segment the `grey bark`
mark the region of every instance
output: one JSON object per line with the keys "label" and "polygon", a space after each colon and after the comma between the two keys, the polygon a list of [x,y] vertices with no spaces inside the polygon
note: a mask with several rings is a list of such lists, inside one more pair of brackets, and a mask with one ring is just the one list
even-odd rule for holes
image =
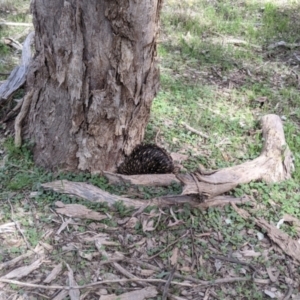
{"label": "grey bark", "polygon": [[145,127],[148,122],[152,101],[157,92],[159,84],[159,73],[156,60],[156,42],[158,34],[161,0],[147,0],[143,1],[127,0],[92,0],[88,1],[78,0],[65,1],[61,0],[34,0],[31,6],[36,34],[35,38],[36,56],[27,80],[28,85],[35,90],[27,120],[26,137],[34,141],[34,156],[36,163],[50,169],[85,170],[95,173],[102,171],[113,171],[123,158],[124,154],[130,153],[134,146],[143,140]]}

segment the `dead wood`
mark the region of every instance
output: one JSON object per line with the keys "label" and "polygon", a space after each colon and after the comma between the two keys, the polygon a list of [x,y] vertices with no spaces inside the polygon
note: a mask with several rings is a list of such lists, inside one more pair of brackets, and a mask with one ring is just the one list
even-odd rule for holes
{"label": "dead wood", "polygon": [[261,154],[258,158],[239,165],[214,171],[208,171],[199,170],[194,174],[180,174],[176,176],[174,174],[150,175],[140,175],[128,176],[106,172],[103,174],[108,178],[110,183],[128,183],[137,185],[156,186],[163,186],[168,185],[179,180],[184,185],[182,194],[155,198],[147,201],[135,200],[110,194],[100,189],[89,184],[76,182],[62,181],[58,181],[42,184],[43,189],[52,190],[58,192],[73,195],[94,202],[106,202],[110,206],[119,201],[123,201],[124,205],[139,208],[146,205],[169,206],[178,204],[189,203],[191,206],[203,209],[214,206],[224,205],[230,203],[236,204],[251,201],[247,197],[237,198],[226,196],[220,196],[240,184],[244,184],[251,181],[262,180],[268,183],[281,181],[290,178],[294,167],[292,154],[285,140],[282,123],[280,119],[277,115],[266,115],[261,120],[263,132],[264,144]]}
{"label": "dead wood", "polygon": [[262,180],[268,183],[275,182],[279,182],[291,178],[291,174],[294,169],[292,154],[285,140],[283,128],[281,120],[279,116],[272,114],[263,117],[261,121],[262,127],[264,144],[263,149],[259,157],[251,161],[235,166],[213,171],[209,174],[203,174],[203,172],[199,171],[195,173],[198,180],[198,184],[192,179],[191,175],[177,176],[184,184],[183,194],[198,194],[200,186],[201,193],[211,198],[224,193],[232,189],[238,185],[248,183],[252,181]]}
{"label": "dead wood", "polygon": [[65,204],[60,201],[56,201],[55,204],[57,206],[56,211],[57,213],[68,216],[68,217],[85,219],[89,219],[99,221],[105,219],[107,219],[107,216],[98,212],[89,209],[83,205],[77,204]]}
{"label": "dead wood", "polygon": [[287,43],[284,41],[281,41],[273,43],[268,46],[267,47],[268,50],[272,50],[276,48],[281,47],[285,48],[292,49],[300,47],[300,44],[298,43]]}
{"label": "dead wood", "polygon": [[21,134],[22,130],[22,123],[28,112],[32,100],[33,92],[35,91],[31,90],[25,97],[23,101],[22,102],[22,106],[20,111],[15,121],[15,145],[16,147],[20,147],[22,144],[22,138]]}
{"label": "dead wood", "polygon": [[122,201],[125,206],[137,208],[144,207],[148,205],[167,206],[177,204],[189,203],[193,206],[198,206],[199,202],[196,201],[194,197],[186,195],[180,196],[167,196],[153,199],[146,201],[129,199],[129,198],[113,195],[98,188],[92,185],[86,183],[80,182],[72,182],[65,180],[56,181],[47,183],[40,185],[46,190],[50,190],[61,193],[68,194],[74,196],[93,202],[100,202],[107,203],[110,207],[118,202],[118,201]]}
{"label": "dead wood", "polygon": [[52,190],[56,192],[67,194],[74,196],[93,202],[100,202],[107,203],[110,207],[119,201],[123,201],[126,206],[132,206],[138,208],[146,203],[142,202],[144,201],[135,200],[111,194],[102,190],[101,189],[89,184],[81,182],[72,182],[65,180],[60,180],[52,182],[43,184],[42,183],[42,187],[47,190]]}
{"label": "dead wood", "polygon": [[280,230],[263,219],[259,219],[255,220],[256,225],[265,230],[266,230],[268,235],[270,239],[274,242],[288,255],[298,262],[299,265],[300,261],[300,245],[298,241],[294,240],[285,233]]}
{"label": "dead wood", "polygon": [[14,69],[11,73],[7,80],[0,86],[0,104],[1,104],[10,98],[14,92],[18,90],[25,82],[31,60],[31,48],[30,48],[33,40],[34,34],[34,32],[31,32],[27,37],[25,40],[22,51],[22,56],[20,65],[15,68]]}
{"label": "dead wood", "polygon": [[31,27],[34,25],[31,23],[25,23],[9,22],[0,22],[0,26],[14,26]]}
{"label": "dead wood", "polygon": [[138,290],[125,293],[118,295],[114,294],[106,295],[101,295],[99,300],[116,300],[114,299],[127,300],[134,299],[138,300],[142,300],[155,297],[156,295],[157,297],[157,291],[155,287],[146,287],[146,288]]}
{"label": "dead wood", "polygon": [[126,184],[136,185],[151,186],[168,186],[175,182],[176,183],[180,183],[180,180],[177,179],[176,175],[172,174],[158,174],[136,175],[131,175],[131,176],[113,173],[108,172],[104,172],[103,174],[108,180],[110,184],[121,184],[119,183]]}
{"label": "dead wood", "polygon": [[[37,284],[30,283],[13,280],[1,277],[0,282],[4,283],[13,284],[20,286],[39,289],[54,290],[58,290],[65,289],[63,290],[78,289],[89,289],[94,288],[98,286],[102,286],[105,284],[122,283],[135,282],[140,281],[138,282],[153,283],[160,283],[165,284],[168,280],[158,279],[145,279],[141,278],[133,279],[104,280],[80,286],[77,285],[73,286],[49,285],[45,285]],[[193,284],[186,282],[182,282],[172,281],[171,284],[181,287],[199,288],[217,285],[227,283],[246,281],[250,281],[253,279],[250,277],[228,277],[226,278],[216,279],[209,281],[203,281],[199,284]]]}
{"label": "dead wood", "polygon": [[208,135],[201,132],[193,128],[186,123],[184,122],[180,123],[188,130],[204,138],[208,139],[209,137]]}
{"label": "dead wood", "polygon": [[45,190],[49,190],[74,196],[93,202],[100,202],[107,203],[110,207],[119,201],[122,201],[125,206],[137,208],[144,207],[148,205],[155,205],[161,207],[180,205],[187,203],[194,207],[205,209],[209,207],[224,205],[232,202],[236,204],[244,203],[250,200],[246,197],[242,198],[235,198],[227,196],[222,196],[214,198],[204,202],[200,202],[195,196],[189,195],[177,195],[167,196],[156,198],[149,200],[135,200],[111,194],[102,190],[101,189],[89,184],[81,182],[72,182],[64,180],[46,183],[41,185]]}
{"label": "dead wood", "polygon": [[[275,226],[274,226],[270,224],[265,220],[261,218],[257,219],[254,219],[255,224],[259,227],[265,230],[270,239],[278,245],[284,252],[295,260],[299,265],[300,261],[300,244],[295,240],[294,240]],[[232,205],[233,207],[236,211],[242,218],[247,219],[250,217],[250,214],[246,211],[242,209],[237,207],[233,204]]]}

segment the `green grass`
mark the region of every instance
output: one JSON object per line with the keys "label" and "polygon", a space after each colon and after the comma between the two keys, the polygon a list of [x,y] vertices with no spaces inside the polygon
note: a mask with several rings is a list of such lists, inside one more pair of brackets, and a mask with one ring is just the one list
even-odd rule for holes
{"label": "green grass", "polygon": [[[262,201],[269,209],[262,214],[274,222],[277,217],[287,213],[300,217],[298,201],[300,174],[300,139],[299,135],[300,125],[300,100],[298,76],[299,68],[295,67],[296,74],[289,62],[294,51],[280,48],[267,52],[266,47],[272,43],[283,40],[288,43],[299,42],[300,18],[298,12],[299,4],[292,1],[283,5],[280,1],[245,1],[241,2],[229,1],[210,2],[198,0],[174,1],[170,0],[165,3],[162,15],[162,42],[159,46],[162,72],[161,79],[161,91],[153,102],[151,119],[146,132],[146,138],[151,142],[159,131],[159,140],[171,150],[184,152],[192,157],[183,165],[189,170],[194,170],[199,163],[211,168],[216,168],[233,165],[257,157],[262,149],[262,140],[259,123],[260,117],[271,112],[283,117],[286,140],[295,157],[295,171],[291,180],[273,185],[267,185],[263,183],[253,183],[236,190],[245,192],[245,187],[249,192],[258,189],[257,201]],[[185,129],[181,122],[185,122],[192,127],[209,135],[209,139],[204,139]],[[267,205],[271,198],[277,205],[275,211]],[[262,98],[266,100],[262,106],[257,100]],[[244,43],[229,42],[234,39]]]}

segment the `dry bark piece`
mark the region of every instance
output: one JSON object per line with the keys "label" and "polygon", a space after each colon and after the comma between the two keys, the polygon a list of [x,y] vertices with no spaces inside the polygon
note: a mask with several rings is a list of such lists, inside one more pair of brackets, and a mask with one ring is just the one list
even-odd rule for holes
{"label": "dry bark piece", "polygon": [[292,223],[298,233],[299,237],[300,235],[300,220],[293,216],[286,214],[281,218],[286,222]]}
{"label": "dry bark piece", "polygon": [[38,244],[34,250],[35,251],[30,250],[23,254],[11,260],[0,264],[0,270],[2,270],[4,268],[8,269],[9,268],[14,266],[15,265],[20,261],[31,256],[36,254],[41,255],[44,253],[44,248],[40,246]]}
{"label": "dry bark piece", "polygon": [[89,219],[99,221],[104,220],[102,219],[107,219],[107,216],[89,209],[85,206],[80,204],[65,204],[60,201],[58,201],[54,204],[59,208],[56,208],[56,212],[60,214],[65,215],[72,218],[76,218]]}
{"label": "dry bark piece", "polygon": [[130,279],[135,279],[137,284],[142,285],[140,286],[147,287],[148,285],[148,284],[144,282],[139,282],[138,280],[139,278],[128,271],[119,264],[116,262],[112,262],[111,265],[120,273],[126,277]]}
{"label": "dry bark piece", "polygon": [[143,300],[149,298],[156,297],[158,293],[155,287],[146,287],[146,288],[139,290],[122,294],[118,295],[113,294],[111,295],[102,295],[99,300],[133,300],[131,299],[139,300]]}
{"label": "dry bark piece", "polygon": [[280,230],[263,219],[259,219],[255,220],[256,225],[262,228],[267,231],[267,233],[270,239],[274,242],[288,255],[298,262],[299,265],[300,261],[300,245],[298,241],[294,240],[288,236],[289,235],[285,233]]}
{"label": "dry bark piece", "polygon": [[[254,219],[255,224],[259,227],[265,230],[270,239],[278,245],[285,253],[291,257],[300,264],[300,245],[297,241],[290,238],[287,234],[283,232],[275,226],[272,225],[268,223],[268,222],[261,218],[257,219]],[[237,208],[235,204],[231,204],[237,213],[245,219],[248,219],[251,215],[246,211],[240,208]]]}
{"label": "dry bark piece", "polygon": [[27,93],[22,102],[22,104],[21,109],[15,121],[15,145],[16,147],[20,147],[22,143],[21,130],[22,132],[22,123],[28,112],[32,99],[34,92],[32,89],[29,93]]}
{"label": "dry bark piece", "polygon": [[44,258],[43,257],[30,264],[32,265],[20,267],[10,272],[1,278],[10,279],[12,278],[19,279],[28,275],[35,270],[38,269],[43,262]]}
{"label": "dry bark piece", "polygon": [[[67,263],[66,265],[68,269],[69,286],[73,287],[77,286],[77,284],[74,278],[74,273],[70,266]],[[80,290],[78,289],[72,289],[72,287],[69,291],[69,295],[71,300],[79,300],[80,298]]]}
{"label": "dry bark piece", "polygon": [[61,232],[66,228],[67,228],[67,227],[72,221],[72,219],[70,218],[66,220],[61,224],[61,225],[59,229],[57,230],[56,235],[60,235]]}
{"label": "dry bark piece", "polygon": [[45,283],[49,283],[55,279],[56,279],[57,275],[62,271],[63,265],[64,264],[60,263],[59,264],[55,266],[47,277],[43,282]]}

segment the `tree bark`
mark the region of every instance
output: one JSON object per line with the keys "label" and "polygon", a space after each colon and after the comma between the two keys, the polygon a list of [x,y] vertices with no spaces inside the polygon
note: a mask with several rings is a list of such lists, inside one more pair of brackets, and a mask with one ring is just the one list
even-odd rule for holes
{"label": "tree bark", "polygon": [[34,0],[31,6],[36,34],[35,39],[36,55],[27,80],[30,89],[34,89],[26,127],[26,137],[34,141],[34,159],[37,164],[52,169],[74,170],[79,169],[97,173],[103,171],[114,171],[117,165],[122,161],[124,154],[129,154],[135,145],[143,140],[145,127],[148,122],[152,101],[157,92],[159,84],[159,72],[156,59],[156,43],[158,35],[160,9],[162,0],[145,1],[123,0],[92,0],[88,1],[78,0],[54,0],[50,1]]}

